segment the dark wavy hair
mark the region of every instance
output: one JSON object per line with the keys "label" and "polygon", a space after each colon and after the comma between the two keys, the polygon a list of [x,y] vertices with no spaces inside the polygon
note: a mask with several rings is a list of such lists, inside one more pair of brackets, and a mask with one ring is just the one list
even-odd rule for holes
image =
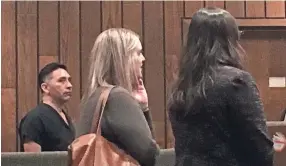
{"label": "dark wavy hair", "polygon": [[170,111],[174,111],[179,110],[188,111],[194,100],[198,98],[206,97],[206,86],[212,83],[217,66],[230,66],[242,69],[242,66],[240,56],[240,52],[243,51],[242,47],[238,43],[240,37],[240,33],[234,17],[228,12],[219,8],[202,8],[193,15],[189,28],[186,45],[181,56],[179,70],[179,74],[174,86],[172,92],[168,105]]}

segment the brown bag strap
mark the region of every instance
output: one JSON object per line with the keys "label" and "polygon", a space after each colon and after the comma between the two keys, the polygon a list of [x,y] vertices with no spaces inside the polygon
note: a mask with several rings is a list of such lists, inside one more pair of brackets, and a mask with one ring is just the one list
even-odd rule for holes
{"label": "brown bag strap", "polygon": [[91,133],[96,133],[97,135],[101,135],[101,121],[104,111],[108,98],[109,95],[111,91],[114,86],[110,86],[108,87],[103,87],[103,90],[102,90],[98,100],[94,114],[91,130]]}

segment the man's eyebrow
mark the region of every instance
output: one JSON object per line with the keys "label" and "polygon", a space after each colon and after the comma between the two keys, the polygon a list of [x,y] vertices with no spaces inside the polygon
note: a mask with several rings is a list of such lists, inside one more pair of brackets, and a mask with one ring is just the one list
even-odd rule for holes
{"label": "man's eyebrow", "polygon": [[69,76],[63,76],[59,77],[59,79],[68,78],[66,79],[71,79],[73,77]]}

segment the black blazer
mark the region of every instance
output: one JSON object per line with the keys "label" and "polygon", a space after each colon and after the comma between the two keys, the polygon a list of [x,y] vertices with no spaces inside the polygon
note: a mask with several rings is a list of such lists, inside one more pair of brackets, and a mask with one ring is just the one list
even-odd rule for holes
{"label": "black blazer", "polygon": [[190,109],[185,111],[175,110],[170,110],[169,115],[175,140],[176,166],[266,166],[273,166],[273,143],[269,136],[262,104],[257,87],[251,75],[245,71],[236,68],[224,66],[216,69],[217,74],[213,80],[214,84],[206,88],[206,98],[195,99]]}

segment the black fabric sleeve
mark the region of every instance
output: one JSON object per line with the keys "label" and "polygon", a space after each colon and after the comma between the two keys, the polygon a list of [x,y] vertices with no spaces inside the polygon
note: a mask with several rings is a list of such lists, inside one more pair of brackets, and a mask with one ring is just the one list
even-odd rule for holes
{"label": "black fabric sleeve", "polygon": [[112,130],[116,138],[121,144],[126,152],[132,156],[143,166],[151,166],[155,165],[156,157],[159,153],[159,149],[156,143],[152,138],[151,132],[149,128],[148,124],[140,107],[138,103],[126,92],[114,92],[109,98],[107,104],[108,111],[106,111],[107,122]]}
{"label": "black fabric sleeve", "polygon": [[32,141],[40,145],[42,144],[41,135],[44,129],[42,122],[39,116],[29,114],[31,115],[27,115],[20,123],[19,129],[19,133],[21,141],[21,144]]}
{"label": "black fabric sleeve", "polygon": [[238,150],[240,156],[247,160],[251,162],[253,166],[273,166],[273,144],[272,140],[268,137],[268,131],[263,107],[255,81],[249,73],[244,72],[233,79],[230,87],[226,90],[228,94],[227,97],[227,101],[229,101],[229,118],[232,125],[232,138],[236,140],[236,147]]}

